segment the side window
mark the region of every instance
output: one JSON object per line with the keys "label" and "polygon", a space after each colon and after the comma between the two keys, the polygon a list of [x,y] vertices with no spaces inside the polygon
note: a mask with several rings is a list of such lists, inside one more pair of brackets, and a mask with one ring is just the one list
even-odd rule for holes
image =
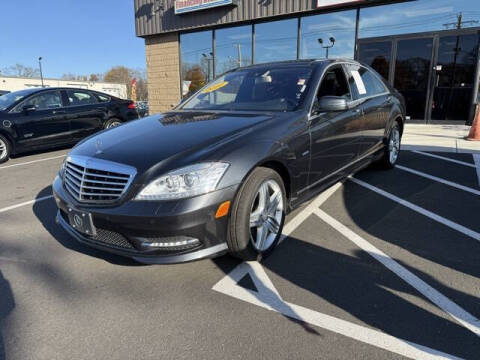
{"label": "side window", "polygon": [[319,99],[325,96],[334,96],[343,97],[348,100],[352,99],[349,86],[345,74],[341,66],[336,66],[328,70],[324,76],[318,92],[316,97]]}
{"label": "side window", "polygon": [[378,95],[387,91],[385,87],[379,79],[370,71],[365,68],[361,67],[357,65],[348,65],[349,73],[349,81],[350,85],[354,91],[357,99]]}
{"label": "side window", "polygon": [[97,101],[93,95],[87,92],[75,90],[67,90],[67,95],[69,103],[69,107],[70,106],[88,105],[97,103]]}
{"label": "side window", "polygon": [[34,106],[38,110],[46,110],[59,108],[63,107],[61,95],[60,91],[53,91],[51,92],[43,93],[32,97],[28,99],[22,104],[21,103],[20,108],[27,106]]}
{"label": "side window", "polygon": [[110,101],[110,97],[106,96],[107,95],[99,94],[97,92],[97,95],[99,102],[104,103],[106,103]]}

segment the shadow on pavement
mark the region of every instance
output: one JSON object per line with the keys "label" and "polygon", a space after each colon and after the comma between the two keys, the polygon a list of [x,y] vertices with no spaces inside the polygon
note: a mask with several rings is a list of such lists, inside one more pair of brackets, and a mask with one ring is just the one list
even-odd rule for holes
{"label": "shadow on pavement", "polygon": [[6,318],[10,313],[14,309],[15,305],[13,294],[9,283],[3,276],[2,272],[0,270],[0,360],[6,359],[5,347],[3,338],[3,334],[4,323]]}
{"label": "shadow on pavement", "polygon": [[[144,264],[139,263],[131,259],[112,254],[95,249],[82,244],[77,241],[65,232],[56,222],[57,207],[54,200],[50,200],[33,203],[33,212],[37,218],[54,239],[58,241],[61,245],[68,249],[103,260],[115,265],[130,266],[144,266]],[[38,193],[36,198],[41,198],[52,194],[51,185]]]}

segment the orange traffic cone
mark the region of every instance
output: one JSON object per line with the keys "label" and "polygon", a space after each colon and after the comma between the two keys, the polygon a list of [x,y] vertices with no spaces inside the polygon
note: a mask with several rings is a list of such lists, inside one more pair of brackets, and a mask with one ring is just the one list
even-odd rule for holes
{"label": "orange traffic cone", "polygon": [[474,118],[470,131],[469,135],[466,138],[466,140],[475,141],[480,141],[480,104],[477,104],[475,117]]}

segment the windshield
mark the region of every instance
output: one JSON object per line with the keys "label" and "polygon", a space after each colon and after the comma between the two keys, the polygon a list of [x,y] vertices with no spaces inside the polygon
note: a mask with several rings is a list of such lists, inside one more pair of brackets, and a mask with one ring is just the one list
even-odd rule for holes
{"label": "windshield", "polygon": [[0,97],[0,111],[3,111],[10,107],[11,105],[29,95],[33,91],[29,90],[23,90],[19,91],[5,94],[1,96]]}
{"label": "windshield", "polygon": [[307,66],[288,67],[244,69],[228,73],[212,82],[181,106],[184,110],[233,110],[256,111],[292,111],[297,109],[303,102],[312,72],[312,68]]}

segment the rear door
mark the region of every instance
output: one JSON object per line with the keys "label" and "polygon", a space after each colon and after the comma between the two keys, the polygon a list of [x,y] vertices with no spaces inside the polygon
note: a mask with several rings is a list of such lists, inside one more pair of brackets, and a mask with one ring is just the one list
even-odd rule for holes
{"label": "rear door", "polygon": [[[57,90],[52,90],[33,95],[21,103],[11,111],[12,121],[16,124],[20,137],[19,141],[23,146],[32,147],[43,147],[52,145],[68,143],[71,141],[70,126],[69,121],[66,116],[66,110],[62,98],[61,91]],[[25,107],[32,107],[31,111],[25,111]]]}
{"label": "rear door", "polygon": [[68,105],[67,112],[71,125],[72,135],[75,141],[82,139],[102,129],[103,129],[103,121],[105,117],[105,108],[104,104],[100,103],[92,93],[86,90],[69,89],[65,91],[66,97],[66,101]]}
{"label": "rear door", "polygon": [[355,64],[349,64],[346,66],[348,73],[348,78],[355,102],[360,107],[363,114],[363,121],[357,123],[357,130],[360,135],[361,139],[358,144],[358,154],[361,156],[382,146],[386,125],[393,107],[393,100],[389,91],[380,79],[380,77],[370,70],[362,66]]}
{"label": "rear door", "polygon": [[311,117],[310,121],[311,143],[311,161],[309,186],[312,188],[318,185],[331,176],[353,162],[357,156],[360,137],[359,129],[362,117],[361,108],[354,103],[349,85],[342,65],[336,65],[329,68],[324,75],[321,81],[317,95],[317,100],[319,100],[324,96],[335,96],[344,97],[350,104],[349,109],[344,111],[330,112],[322,112]]}

